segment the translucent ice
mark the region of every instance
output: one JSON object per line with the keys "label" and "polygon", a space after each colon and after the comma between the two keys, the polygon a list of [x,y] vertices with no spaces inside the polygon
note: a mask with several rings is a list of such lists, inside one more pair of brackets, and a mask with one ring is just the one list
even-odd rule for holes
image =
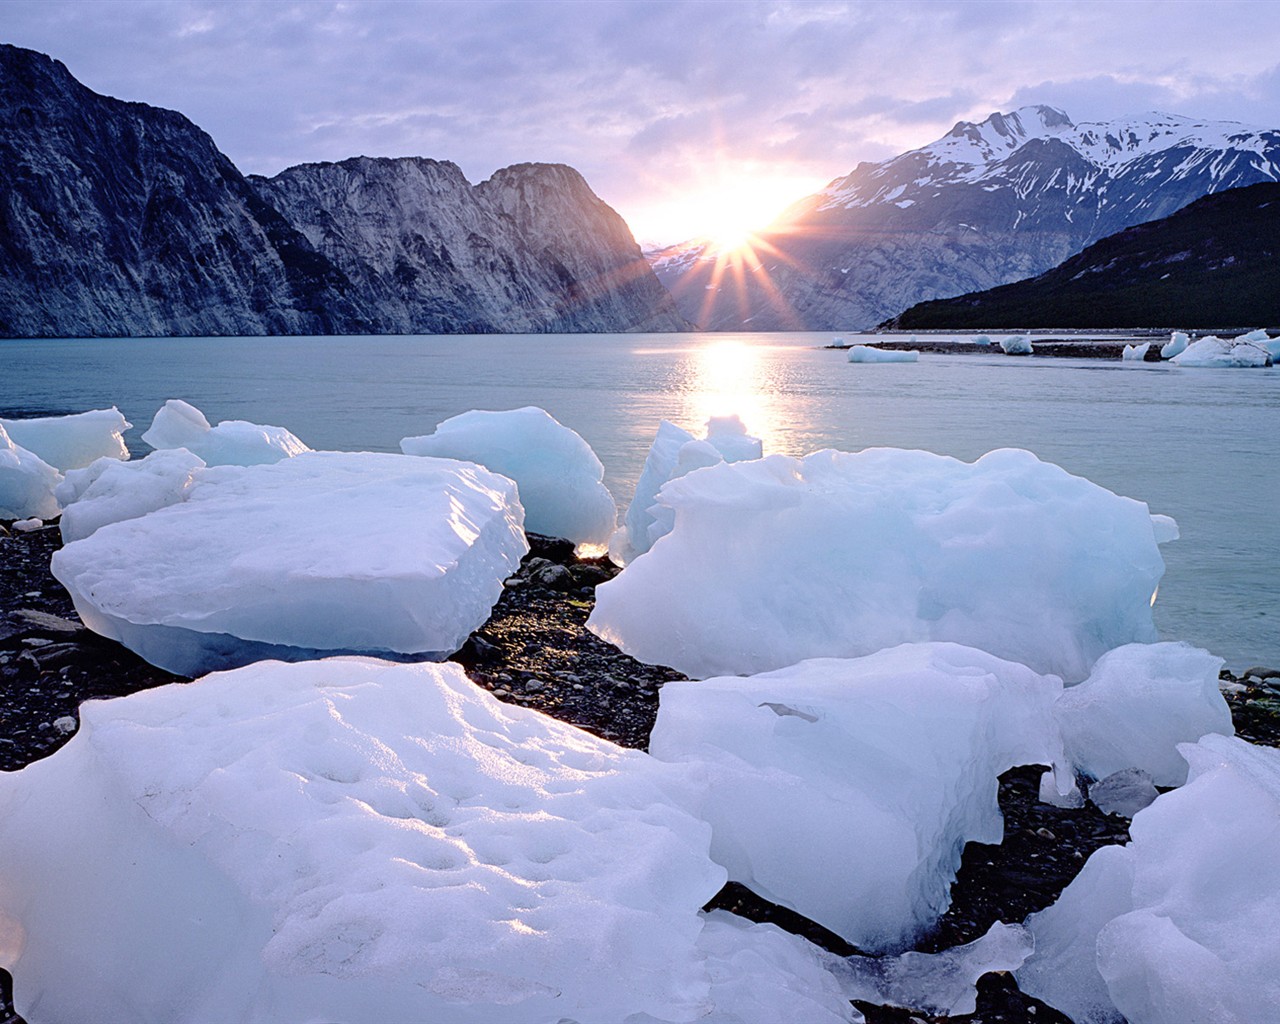
{"label": "translucent ice", "polygon": [[862,345],[854,345],[849,348],[848,361],[852,363],[888,363],[917,362],[919,358],[919,353],[915,351],[904,351],[883,349]]}
{"label": "translucent ice", "polygon": [[725,874],[707,857],[708,829],[686,811],[683,772],[526,709],[504,705],[470,683],[457,665],[397,665],[366,659],[334,659],[293,666],[270,662],[81,707],[81,731],[56,755],[0,778],[0,959],[14,973],[18,1010],[33,1020],[157,1021],[429,1021],[433,1024],[550,1024],[566,1018],[595,1023],[641,1014],[676,1022],[700,1020],[713,1008],[714,971],[740,976],[761,964],[770,970],[756,984],[777,1010],[792,987],[792,1009],[830,1007],[824,1015],[774,1018],[840,1020],[819,960],[793,942],[759,942],[717,919],[705,944],[699,908],[720,888]]}
{"label": "translucent ice", "polygon": [[1154,522],[1144,503],[1121,497],[1018,449],[992,452],[971,464],[921,451],[870,449],[857,454],[823,451],[800,460],[778,455],[751,462],[715,465],[666,483],[658,500],[674,513],[674,530],[611,582],[599,586],[590,628],[637,658],[697,676],[764,671],[819,656],[851,657],[905,642],[941,639],[964,643],[1073,681],[1084,679],[1100,654],[1124,643],[1156,640],[1150,598],[1163,572]]}
{"label": "translucent ice", "polygon": [[0,423],[0,518],[17,519],[32,517],[44,519],[58,515],[59,507],[55,495],[55,489],[62,480],[61,474],[33,453],[13,441]]}
{"label": "translucent ice", "polygon": [[515,488],[510,480],[468,463],[385,454],[311,452],[268,465],[211,467],[200,473],[180,503],[105,526],[57,551],[51,569],[70,593],[86,626],[125,644],[153,664],[190,675],[270,657],[295,660],[337,651],[443,655],[455,650],[486,619],[507,578],[527,550]]}
{"label": "translucent ice", "polygon": [[504,411],[473,410],[441,422],[432,435],[403,438],[399,445],[406,455],[451,458],[475,462],[516,481],[529,531],[568,539],[578,544],[607,544],[616,523],[616,505],[603,483],[603,465],[583,438],[538,407]]}
{"label": "translucent ice", "polygon": [[239,420],[222,421],[215,427],[211,426],[201,411],[183,400],[170,399],[157,413],[150,428],[142,435],[142,439],[156,449],[185,448],[197,455],[209,466],[230,465],[246,466],[268,464],[311,450],[293,434],[283,427],[255,424]]}
{"label": "translucent ice", "polygon": [[127,462],[103,458],[82,469],[69,471],[55,492],[64,509],[60,524],[63,541],[67,543],[87,536],[108,523],[139,517],[157,509],[182,502],[206,463],[185,448],[154,451],[144,459]]}
{"label": "translucent ice", "polygon": [[761,675],[665,684],[650,747],[655,757],[700,766],[708,780],[701,813],[713,826],[712,854],[734,878],[768,899],[799,911],[869,952],[904,948],[945,911],[963,846],[968,841],[999,843],[1003,824],[996,800],[998,775],[1013,765],[1062,762],[1061,747],[1051,708],[1062,684],[1020,665],[956,644],[905,645],[856,660],[818,659]]}
{"label": "translucent ice", "polygon": [[98,458],[129,459],[129,454],[123,440],[123,434],[131,425],[114,406],[108,409],[94,410],[72,415],[23,419],[0,419],[0,426],[6,430],[14,443],[34,453],[51,466],[63,472],[87,466]]}
{"label": "translucent ice", "polygon": [[1089,800],[1102,812],[1131,818],[1139,811],[1150,805],[1159,796],[1150,774],[1138,768],[1127,768],[1114,772],[1088,787]]}
{"label": "translucent ice", "polygon": [[999,344],[1005,354],[1014,355],[1022,355],[1033,354],[1033,347],[1030,336],[1011,336],[1001,340]]}

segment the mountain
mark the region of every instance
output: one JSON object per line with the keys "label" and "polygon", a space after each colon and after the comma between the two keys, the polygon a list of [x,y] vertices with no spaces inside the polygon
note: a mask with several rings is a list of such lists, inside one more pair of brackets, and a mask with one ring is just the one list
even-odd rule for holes
{"label": "mountain", "polygon": [[1032,279],[973,294],[917,304],[883,326],[899,329],[1034,328],[1167,326],[1187,328],[1280,325],[1280,183],[1262,183],[1205,196],[1168,217],[1128,229],[1099,241],[1054,269]]}
{"label": "mountain", "polygon": [[391,330],[404,333],[495,332],[607,332],[621,330],[680,330],[688,327],[646,264],[623,219],[595,195],[578,172],[562,165],[524,164],[499,170],[487,181],[473,187],[455,164],[420,158],[376,159],[361,157],[336,163],[306,164],[289,169],[272,178],[251,177],[262,198],[303,233],[309,244],[341,270],[371,302]]}
{"label": "mountain", "polygon": [[686,316],[706,329],[857,329],[873,325],[922,300],[981,290],[1042,273],[1093,242],[1132,225],[1163,217],[1206,194],[1280,178],[1280,132],[1155,113],[1108,122],[1074,124],[1063,110],[1034,105],[975,124],[962,121],[937,142],[880,163],[865,163],[789,209],[743,253],[721,254],[699,241],[649,254],[649,261]]}
{"label": "mountain", "polygon": [[589,331],[680,330],[688,327],[652,274],[625,225],[570,168],[534,164],[508,168],[473,188],[452,164],[423,160],[352,160],[294,168],[272,179],[245,178],[200,128],[178,113],[98,95],[77,82],[62,64],[34,51],[0,44],[0,330],[0,336],[120,336],[313,334],[421,331]]}

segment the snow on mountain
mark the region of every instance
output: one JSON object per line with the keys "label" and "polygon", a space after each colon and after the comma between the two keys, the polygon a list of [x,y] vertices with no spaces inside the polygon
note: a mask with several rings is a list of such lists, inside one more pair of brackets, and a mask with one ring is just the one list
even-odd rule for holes
{"label": "snow on mountain", "polygon": [[1162,113],[1146,113],[1103,123],[1075,123],[1060,109],[1038,104],[976,123],[960,122],[940,140],[880,163],[863,163],[819,193],[797,203],[763,234],[756,262],[745,275],[715,274],[715,254],[689,243],[649,255],[651,266],[673,293],[684,315],[710,329],[849,329],[869,327],[919,301],[981,290],[1041,273],[1095,241],[1130,226],[1167,216],[1205,194],[1280,178],[1280,132],[1228,122],[1211,122]]}

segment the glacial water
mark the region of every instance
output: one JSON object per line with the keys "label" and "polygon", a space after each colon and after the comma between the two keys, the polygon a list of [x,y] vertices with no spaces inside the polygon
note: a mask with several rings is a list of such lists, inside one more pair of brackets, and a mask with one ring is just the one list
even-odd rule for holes
{"label": "glacial water", "polygon": [[854,450],[870,446],[922,448],[971,460],[996,447],[1020,447],[1177,519],[1183,538],[1162,548],[1168,568],[1155,609],[1161,635],[1207,647],[1237,669],[1259,663],[1280,666],[1280,553],[1274,536],[1280,498],[1276,448],[1280,418],[1280,370],[1193,370],[1164,365],[1080,359],[922,354],[917,364],[851,365],[826,334],[144,339],[0,341],[0,416],[59,414],[116,404],[135,425],[128,438],[136,455],[148,450],[138,437],[164,399],[181,396],[201,408],[211,420],[243,419],[286,426],[314,448],[397,451],[400,437],[430,432],[438,421],[472,408],[502,409],[537,404],[587,438],[605,465],[607,484],[623,509],[629,502],[649,444],[661,418],[695,430],[710,416],[737,412],[764,441],[766,451],[798,455],[826,447]]}

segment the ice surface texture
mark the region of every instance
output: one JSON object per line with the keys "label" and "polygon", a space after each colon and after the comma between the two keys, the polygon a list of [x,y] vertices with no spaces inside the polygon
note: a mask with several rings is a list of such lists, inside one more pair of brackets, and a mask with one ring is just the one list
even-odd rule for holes
{"label": "ice surface texture", "polygon": [[247,466],[272,463],[311,450],[293,434],[283,427],[260,425],[238,420],[221,421],[216,427],[211,426],[201,411],[183,400],[171,399],[157,413],[150,428],[142,436],[143,440],[157,450],[185,448],[197,455],[208,465],[232,465]]}
{"label": "ice surface texture", "polygon": [[713,826],[712,854],[734,878],[771,900],[793,908],[870,952],[905,948],[945,911],[965,841],[999,843],[1003,833],[997,798],[998,774],[1017,764],[1064,762],[1052,706],[1062,684],[1014,663],[956,644],[907,645],[856,660],[818,659],[762,675],[665,684],[650,747],[655,757],[703,766],[709,778],[701,813]]}
{"label": "ice surface texture", "polygon": [[158,450],[140,460],[123,462],[107,458],[98,459],[86,468],[69,471],[55,493],[63,508],[60,526],[63,543],[81,539],[107,523],[136,518],[152,511],[183,501],[205,465],[204,461],[186,449]]}
{"label": "ice surface texture", "polygon": [[589,627],[640,660],[668,665],[694,677],[770,670],[818,656],[854,657],[905,642],[950,639],[1073,681],[1083,680],[1100,654],[1121,644],[1156,640],[1150,601],[1164,568],[1156,542],[1172,535],[1172,520],[1153,521],[1145,504],[1117,495],[1020,450],[997,450],[971,464],[921,451],[871,449],[859,453],[819,452],[800,460],[775,454],[758,461],[712,466],[667,483],[659,502],[673,511],[675,528],[614,580],[599,587]]}
{"label": "ice surface texture", "polygon": [[1099,849],[1054,905],[1029,919],[1037,951],[1016,974],[1021,989],[1067,1012],[1077,1024],[1101,1024],[1126,1018],[1133,1024],[1185,1024],[1190,1021],[1243,1024],[1274,1020],[1280,1003],[1280,946],[1274,941],[1280,913],[1280,752],[1218,734],[1179,747],[1190,766],[1187,785],[1161,796],[1132,820],[1130,845]]}
{"label": "ice surface texture", "polygon": [[882,363],[917,362],[920,354],[915,351],[886,350],[864,345],[854,345],[849,348],[848,361],[852,363]]}
{"label": "ice surface texture", "polygon": [[[294,660],[334,651],[443,655],[453,651],[486,619],[507,577],[527,550],[514,485],[507,479],[468,463],[385,454],[313,452],[268,465],[206,468],[186,491],[185,501],[102,527],[56,552],[51,570],[70,593],[86,626],[120,641],[160,668],[191,675],[270,657]],[[172,484],[172,478],[160,478],[161,493]]]}
{"label": "ice surface texture", "polygon": [[64,416],[23,419],[0,419],[0,428],[5,429],[14,443],[34,453],[45,462],[62,472],[87,466],[98,458],[125,460],[129,457],[122,435],[131,425],[114,406],[108,409],[96,410]]}
{"label": "ice surface texture", "polygon": [[62,479],[61,474],[29,450],[17,444],[11,439],[4,426],[0,423],[0,518],[19,520],[31,517],[42,519],[57,516],[59,509],[55,491]]}
{"label": "ice surface texture", "polygon": [[433,434],[401,439],[400,448],[407,455],[460,459],[475,462],[516,481],[525,511],[525,527],[531,532],[566,538],[578,544],[606,544],[616,525],[616,506],[603,481],[603,465],[583,438],[539,408],[529,407],[506,411],[473,410],[441,422]]}
{"label": "ice surface texture", "polygon": [[300,665],[262,664],[83,707],[81,732],[57,755],[0,779],[0,910],[7,924],[0,960],[15,971],[18,1007],[29,1019],[148,1022],[303,1021],[553,1024],[557,1021],[620,1022],[634,1013],[665,1021],[837,1021],[853,1019],[820,951],[774,929],[697,913],[725,879],[707,855],[708,827],[689,814],[686,772],[525,709],[504,705],[470,683],[455,665],[403,665],[345,657]]}

